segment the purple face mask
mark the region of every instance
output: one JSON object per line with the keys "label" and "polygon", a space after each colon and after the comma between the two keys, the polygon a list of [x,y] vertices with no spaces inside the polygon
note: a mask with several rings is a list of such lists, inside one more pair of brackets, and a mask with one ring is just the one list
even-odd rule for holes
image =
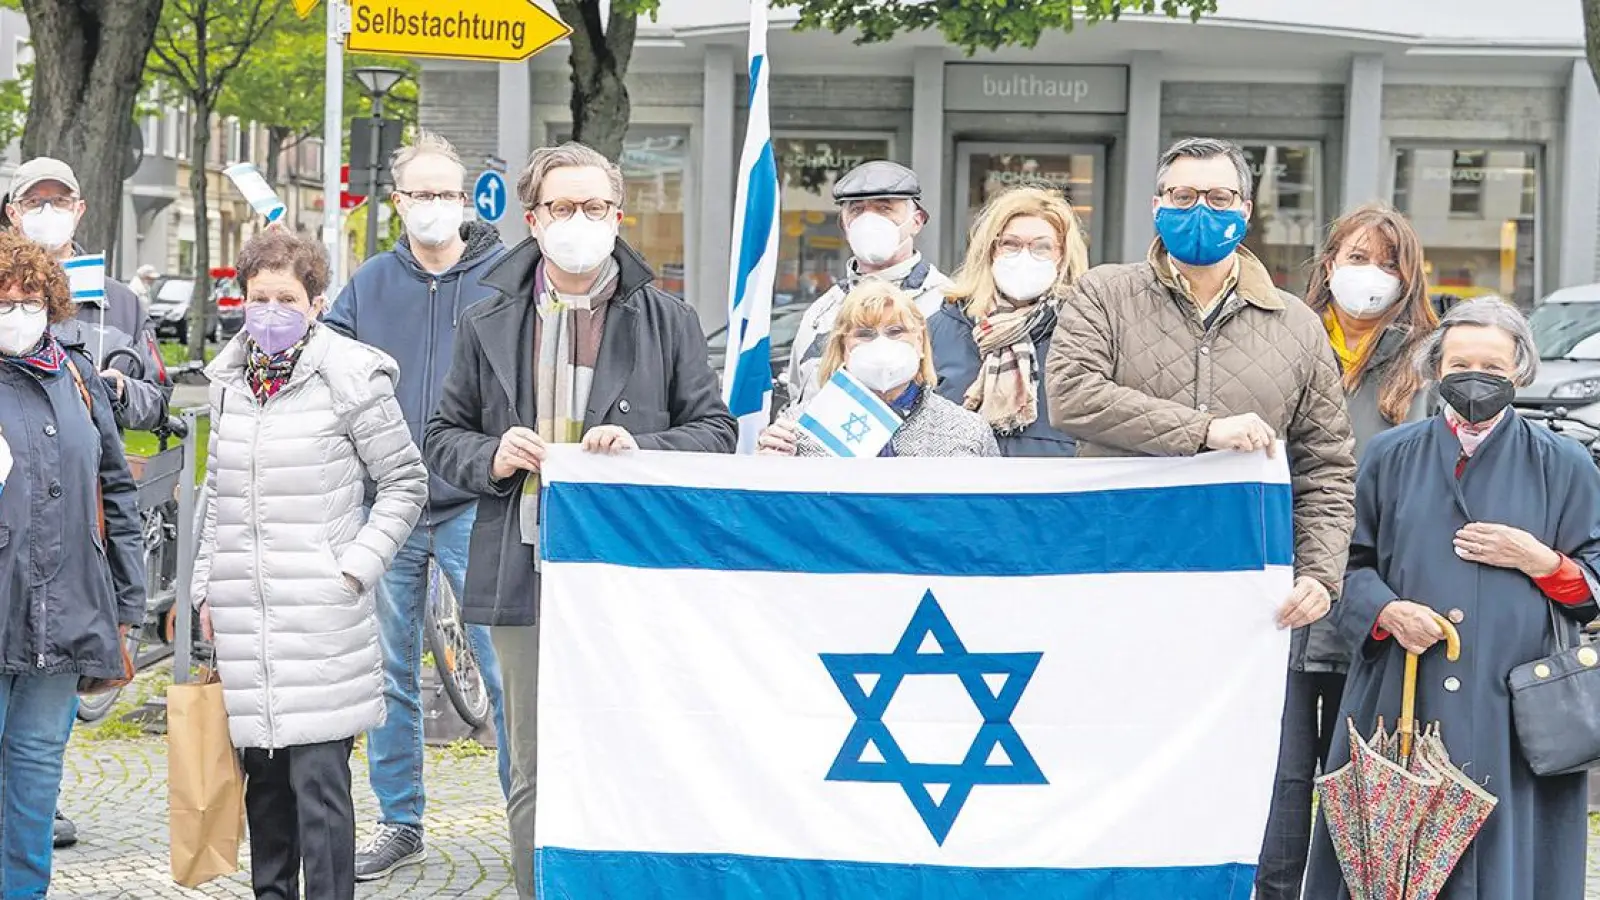
{"label": "purple face mask", "polygon": [[309,327],[309,319],[298,309],[276,303],[249,303],[246,307],[244,328],[254,342],[267,354],[274,355],[290,348],[305,335]]}

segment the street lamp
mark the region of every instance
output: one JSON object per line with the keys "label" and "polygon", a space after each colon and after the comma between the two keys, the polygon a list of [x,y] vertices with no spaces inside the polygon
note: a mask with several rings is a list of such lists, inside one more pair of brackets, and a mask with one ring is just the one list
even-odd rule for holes
{"label": "street lamp", "polygon": [[366,258],[370,259],[377,254],[380,192],[378,183],[382,166],[381,153],[383,126],[382,112],[384,98],[398,82],[407,77],[406,71],[385,67],[357,67],[352,73],[368,94],[371,103],[372,117],[368,166],[369,172],[368,220],[367,225]]}

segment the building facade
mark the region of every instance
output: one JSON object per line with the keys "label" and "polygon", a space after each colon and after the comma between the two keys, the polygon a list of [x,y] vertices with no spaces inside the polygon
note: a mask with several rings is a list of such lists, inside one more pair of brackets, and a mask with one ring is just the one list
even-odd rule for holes
{"label": "building facade", "polygon": [[[1557,287],[1600,279],[1600,94],[1583,58],[1579,4],[1571,0],[1525,0],[1513,18],[1499,0],[1343,0],[1221,0],[1219,12],[1199,23],[1140,17],[1045,36],[1033,49],[1009,48],[968,58],[934,32],[900,36],[885,45],[857,46],[846,36],[794,31],[785,10],[776,10],[770,39],[771,113],[782,184],[782,233],[778,301],[809,299],[832,283],[848,255],[828,193],[835,177],[860,160],[885,156],[913,166],[922,177],[933,222],[920,241],[923,251],[947,269],[960,262],[972,213],[996,190],[1020,180],[1044,180],[1063,187],[1087,227],[1096,263],[1140,258],[1152,239],[1153,174],[1160,151],[1176,138],[1202,134],[1230,138],[1246,147],[1259,180],[1251,245],[1287,290],[1303,289],[1306,263],[1331,217],[1369,199],[1390,201],[1412,216],[1426,245],[1432,282],[1461,295],[1498,294],[1528,306]],[[724,322],[736,169],[745,116],[747,4],[741,0],[666,0],[656,23],[643,23],[628,77],[633,113],[622,163],[629,183],[624,234],[657,265],[665,285],[692,300],[710,327]],[[468,160],[524,160],[531,149],[571,132],[566,50],[558,45],[522,64],[423,63],[420,122],[455,140]],[[509,239],[527,234],[514,209],[499,224]]]}

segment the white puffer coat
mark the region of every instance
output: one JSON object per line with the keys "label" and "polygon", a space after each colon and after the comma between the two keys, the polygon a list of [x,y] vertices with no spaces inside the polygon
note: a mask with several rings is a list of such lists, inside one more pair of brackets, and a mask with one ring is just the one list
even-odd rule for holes
{"label": "white puffer coat", "polygon": [[[232,740],[236,748],[278,748],[349,738],[382,723],[386,711],[373,589],[409,535],[427,499],[427,474],[394,395],[397,364],[384,353],[318,326],[281,391],[261,405],[247,384],[243,334],[228,344],[208,368],[212,420],[201,543],[194,576],[195,594],[209,605]],[[369,478],[378,490],[369,516],[364,507],[364,487]],[[347,573],[363,586],[359,595],[343,579]]]}

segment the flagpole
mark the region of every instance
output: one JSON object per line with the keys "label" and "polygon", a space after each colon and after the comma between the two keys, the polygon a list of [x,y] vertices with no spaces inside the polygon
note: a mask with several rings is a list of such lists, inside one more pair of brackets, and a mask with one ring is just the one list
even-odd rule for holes
{"label": "flagpole", "polygon": [[777,264],[779,228],[779,189],[775,156],[772,148],[768,92],[770,69],[767,53],[767,0],[751,0],[748,67],[750,98],[746,132],[738,170],[728,304],[728,343],[723,375],[723,397],[739,424],[739,454],[754,453],[757,437],[770,420],[772,381],[770,358],[770,319]]}

